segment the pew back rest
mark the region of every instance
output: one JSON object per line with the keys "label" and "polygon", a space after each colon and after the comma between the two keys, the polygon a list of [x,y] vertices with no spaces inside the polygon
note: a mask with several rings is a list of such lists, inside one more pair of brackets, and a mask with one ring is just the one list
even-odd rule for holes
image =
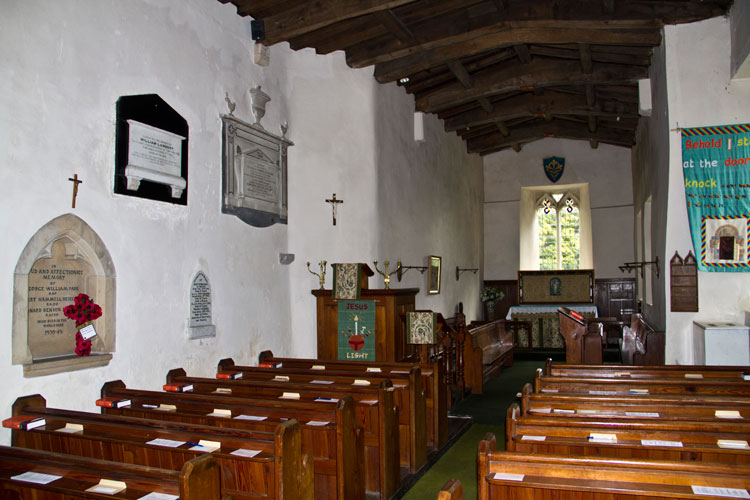
{"label": "pew back rest", "polygon": [[498,320],[487,323],[469,329],[473,346],[484,350],[489,347],[497,344],[510,345],[514,344],[512,334],[505,329],[505,320]]}
{"label": "pew back rest", "polygon": [[636,352],[633,354],[632,363],[635,365],[663,365],[665,362],[664,356],[665,346],[665,339],[664,332],[658,332],[646,321],[640,313],[636,313],[631,316],[631,323],[630,328],[635,332],[636,338],[643,346],[645,351],[644,353]]}

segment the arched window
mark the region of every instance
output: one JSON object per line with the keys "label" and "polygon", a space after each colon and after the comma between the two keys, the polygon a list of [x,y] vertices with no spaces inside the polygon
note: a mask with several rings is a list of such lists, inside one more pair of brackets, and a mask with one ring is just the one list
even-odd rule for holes
{"label": "arched window", "polygon": [[536,220],[538,240],[539,270],[563,270],[580,268],[580,232],[581,224],[578,200],[570,193],[544,193],[537,201]]}

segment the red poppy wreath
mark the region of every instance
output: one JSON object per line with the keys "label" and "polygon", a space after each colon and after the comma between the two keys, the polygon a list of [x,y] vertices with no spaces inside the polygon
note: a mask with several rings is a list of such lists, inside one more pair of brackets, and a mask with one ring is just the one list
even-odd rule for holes
{"label": "red poppy wreath", "polygon": [[86,326],[102,315],[102,310],[100,306],[92,301],[88,295],[82,293],[74,298],[74,304],[66,306],[63,310],[64,315],[68,318],[74,320],[77,328],[80,330],[76,332],[76,342],[75,353],[79,356],[90,356],[92,343],[90,339],[84,339],[80,331],[81,328]]}

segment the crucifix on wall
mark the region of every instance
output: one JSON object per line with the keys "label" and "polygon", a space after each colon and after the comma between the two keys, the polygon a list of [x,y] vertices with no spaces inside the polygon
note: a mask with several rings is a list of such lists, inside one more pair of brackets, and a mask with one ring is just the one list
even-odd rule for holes
{"label": "crucifix on wall", "polygon": [[337,205],[343,203],[343,200],[337,200],[336,197],[336,193],[333,193],[333,195],[331,199],[326,199],[325,201],[326,203],[330,203],[332,206],[333,225],[336,226]]}
{"label": "crucifix on wall", "polygon": [[68,180],[73,182],[72,208],[75,208],[79,185],[84,181],[80,180],[79,181],[77,174],[75,174],[73,178],[69,178]]}

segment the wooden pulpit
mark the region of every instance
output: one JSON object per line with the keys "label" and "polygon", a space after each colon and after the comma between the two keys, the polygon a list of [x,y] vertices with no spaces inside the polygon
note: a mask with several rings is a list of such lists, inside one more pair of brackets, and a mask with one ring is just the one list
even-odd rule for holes
{"label": "wooden pulpit", "polygon": [[[406,343],[406,334],[405,325],[401,318],[402,314],[415,310],[415,296],[419,292],[419,288],[401,289],[368,289],[362,286],[360,300],[375,300],[376,311],[375,316],[375,351],[376,361],[400,361],[408,356],[410,347]],[[333,299],[332,290],[318,289],[311,292],[316,298],[317,324],[317,358],[323,360],[338,360],[338,301]]]}
{"label": "wooden pulpit", "polygon": [[565,341],[566,359],[566,364],[602,364],[602,327],[600,323],[593,323],[590,325],[583,316],[565,307],[559,307],[558,312],[560,327],[560,333]]}

